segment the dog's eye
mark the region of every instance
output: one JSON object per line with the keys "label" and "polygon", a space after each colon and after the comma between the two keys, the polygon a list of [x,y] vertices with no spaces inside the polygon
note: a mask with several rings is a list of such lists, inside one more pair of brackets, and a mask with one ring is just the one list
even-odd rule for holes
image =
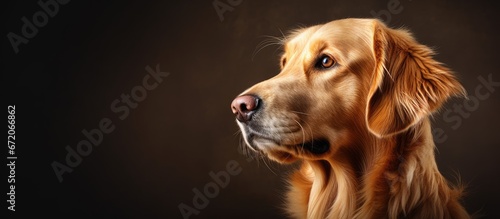
{"label": "dog's eye", "polygon": [[325,68],[323,69],[329,68],[335,65],[335,60],[331,57],[327,55],[322,55],[316,64],[316,67],[321,68]]}

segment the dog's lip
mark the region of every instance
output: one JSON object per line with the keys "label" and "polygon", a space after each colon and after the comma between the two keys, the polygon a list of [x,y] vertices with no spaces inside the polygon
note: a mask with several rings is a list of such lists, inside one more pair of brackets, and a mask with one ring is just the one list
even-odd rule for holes
{"label": "dog's lip", "polygon": [[[258,151],[262,151],[263,148],[259,147],[258,144],[261,145],[263,140],[265,144],[273,144],[277,146],[281,145],[290,147],[294,147],[303,148],[313,154],[318,155],[322,154],[328,151],[330,147],[329,141],[327,139],[321,138],[314,139],[310,141],[294,144],[283,144],[283,141],[278,141],[272,136],[261,133],[244,124],[242,125],[246,131],[246,138],[251,149]],[[256,141],[260,141],[260,143],[254,142]]]}
{"label": "dog's lip", "polygon": [[271,135],[264,133],[258,131],[253,128],[248,126],[248,125],[243,124],[243,126],[246,132],[246,137],[249,141],[250,142],[256,139],[259,139],[269,141],[279,145],[277,140]]}
{"label": "dog's lip", "polygon": [[259,133],[251,131],[249,131],[246,135],[245,139],[246,138],[248,146],[255,151],[260,152],[262,151],[262,147],[261,149],[258,145],[262,145],[264,143],[269,143],[277,145],[279,145],[275,140]]}
{"label": "dog's lip", "polygon": [[266,137],[267,136],[260,135],[256,133],[252,133],[248,135],[248,136],[251,148],[252,148],[257,151],[261,151],[262,147],[261,149],[258,145],[265,145],[263,144],[279,145],[274,139]]}
{"label": "dog's lip", "polygon": [[317,155],[322,154],[328,151],[330,147],[329,141],[325,139],[321,138],[320,138],[305,142],[296,144],[282,144],[278,143],[275,139],[253,132],[254,133],[249,133],[248,138],[249,138],[249,142],[251,142],[251,148],[257,151],[260,151],[260,148],[257,146],[255,141],[260,141],[262,144],[262,141],[267,142],[273,144],[277,146],[280,145],[292,147],[296,147],[305,149],[311,153]]}

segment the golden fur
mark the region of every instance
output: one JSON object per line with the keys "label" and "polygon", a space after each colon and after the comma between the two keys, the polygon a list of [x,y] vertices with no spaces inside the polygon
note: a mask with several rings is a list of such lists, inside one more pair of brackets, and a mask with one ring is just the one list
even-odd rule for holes
{"label": "golden fur", "polygon": [[[464,95],[465,91],[450,70],[432,58],[433,50],[416,42],[408,31],[389,28],[379,21],[372,19],[343,19],[324,24],[296,30],[284,40],[284,53],[281,60],[281,71],[277,76],[257,84],[241,94],[258,96],[263,102],[248,123],[238,122],[246,142],[253,149],[280,163],[287,163],[302,160],[301,168],[290,176],[286,208],[291,217],[299,218],[469,218],[468,214],[459,201],[462,191],[460,187],[451,185],[439,172],[434,157],[434,146],[429,118],[450,96]],[[335,63],[332,67],[317,66],[321,57],[331,57]],[[327,151],[316,151],[320,144],[327,145]]]}

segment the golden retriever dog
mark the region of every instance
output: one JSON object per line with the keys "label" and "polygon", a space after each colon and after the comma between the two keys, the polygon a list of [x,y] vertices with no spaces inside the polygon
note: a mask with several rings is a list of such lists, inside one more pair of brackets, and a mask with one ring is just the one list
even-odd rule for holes
{"label": "golden retriever dog", "polygon": [[300,160],[302,165],[289,178],[289,190],[286,196],[286,209],[291,217],[316,219],[331,218],[470,218],[460,201],[462,190],[460,186],[452,186],[440,173],[435,161],[435,149],[429,116],[440,108],[449,97],[466,95],[464,89],[449,69],[433,59],[433,50],[417,42],[407,30],[391,29],[376,19],[343,19],[324,24],[296,30],[282,40],[284,51],[281,60],[281,72],[274,77],[253,86],[235,98],[231,105],[246,144],[254,151],[280,163],[290,163]]}

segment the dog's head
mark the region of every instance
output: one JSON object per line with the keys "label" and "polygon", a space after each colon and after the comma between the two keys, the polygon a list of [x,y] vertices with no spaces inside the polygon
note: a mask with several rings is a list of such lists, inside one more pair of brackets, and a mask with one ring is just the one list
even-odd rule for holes
{"label": "dog's head", "polygon": [[390,29],[378,20],[370,19],[345,19],[293,31],[284,43],[284,52],[281,59],[281,72],[274,77],[253,86],[241,94],[232,102],[231,107],[247,145],[255,151],[259,151],[280,162],[292,162],[299,158],[306,159],[322,159],[344,147],[348,147],[365,133],[377,138],[384,138],[406,131],[441,106],[444,101],[452,95],[462,94],[464,90],[448,69],[432,59],[433,52],[427,47],[417,43],[407,31]]}

